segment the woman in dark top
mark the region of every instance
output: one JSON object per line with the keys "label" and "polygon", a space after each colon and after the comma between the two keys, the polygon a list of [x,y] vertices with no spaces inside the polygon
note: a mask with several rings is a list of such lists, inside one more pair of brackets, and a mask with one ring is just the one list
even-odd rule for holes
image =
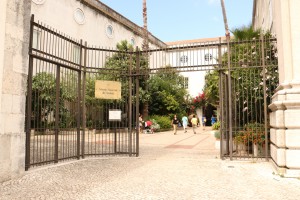
{"label": "woman in dark top", "polygon": [[174,115],[174,117],[172,121],[172,122],[174,133],[175,136],[177,133],[177,128],[179,121],[180,120],[178,120],[176,115]]}

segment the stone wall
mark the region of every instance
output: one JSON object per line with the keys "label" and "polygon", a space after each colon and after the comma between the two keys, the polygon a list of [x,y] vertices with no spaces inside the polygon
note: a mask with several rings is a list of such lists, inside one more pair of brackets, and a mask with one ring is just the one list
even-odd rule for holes
{"label": "stone wall", "polygon": [[31,0],[1,0],[0,7],[1,18],[0,19],[0,102],[0,182],[2,182],[23,175],[25,168],[25,133],[24,129],[25,123],[25,105],[26,99],[25,95],[27,82],[28,62],[29,27],[30,19]]}
{"label": "stone wall", "polygon": [[272,98],[272,103],[269,107],[272,111],[270,116],[271,132],[271,155],[273,163],[277,172],[287,177],[300,177],[300,125],[299,121],[300,111],[300,59],[299,55],[300,51],[300,23],[299,25],[300,15],[298,9],[300,5],[300,1],[290,0],[283,1],[279,0],[274,0],[274,7],[276,15],[274,18],[276,21],[276,32],[278,43],[279,75],[280,85],[277,90],[276,94]]}

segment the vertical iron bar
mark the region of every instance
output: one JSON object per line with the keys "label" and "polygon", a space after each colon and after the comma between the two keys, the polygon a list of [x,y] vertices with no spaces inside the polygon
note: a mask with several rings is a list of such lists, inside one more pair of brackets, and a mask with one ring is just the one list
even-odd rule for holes
{"label": "vertical iron bar", "polygon": [[[223,117],[222,111],[223,109],[223,103],[222,92],[223,94],[222,87],[222,77],[221,79],[222,74],[220,73],[222,73],[221,69],[222,65],[222,60],[221,43],[221,38],[219,38],[218,52],[218,56],[219,78],[219,106],[222,119]],[[222,140],[223,140],[222,132],[223,124],[220,118],[218,119],[218,116],[216,116],[218,120],[219,120],[220,120],[220,158],[223,159],[223,144]]]}
{"label": "vertical iron bar", "polygon": [[228,74],[224,74],[224,82],[225,80],[224,87],[224,91],[225,89],[224,95],[225,99],[224,102],[226,106],[226,109],[224,109],[224,122],[226,129],[225,127],[226,133],[226,151],[227,155],[230,154],[230,143],[229,139],[230,141],[229,134],[229,112],[230,112],[228,104],[229,104],[228,101],[229,94],[228,89]]}
{"label": "vertical iron bar", "polygon": [[116,155],[117,151],[117,122],[114,122],[115,125],[113,126],[115,126],[114,131],[114,152]]}
{"label": "vertical iron bar", "polygon": [[[135,79],[136,83],[136,126],[140,125],[139,124],[139,86],[140,70],[140,52],[137,46],[136,49],[136,75],[137,75]],[[136,155],[138,158],[139,154],[139,128],[136,128]]]}
{"label": "vertical iron bar", "polygon": [[33,29],[34,15],[31,15],[30,27],[30,31],[29,50],[29,65],[28,74],[27,101],[27,116],[26,127],[26,145],[25,164],[25,169],[26,171],[29,169],[30,163],[30,151],[31,123],[31,119],[32,109],[31,105],[32,97],[32,89],[33,63],[33,59],[31,55],[32,54],[33,34]]}
{"label": "vertical iron bar", "polygon": [[267,101],[266,96],[267,98],[266,89],[266,70],[265,61],[264,44],[264,37],[262,33],[261,35],[261,40],[262,46],[261,44],[262,57],[263,75],[263,83],[264,105],[264,116],[265,140],[265,158],[267,162],[268,160],[268,137],[267,120]]}
{"label": "vertical iron bar", "polygon": [[[80,70],[77,75],[78,77],[78,84],[77,89],[78,93],[77,108],[77,159],[80,159],[80,131],[81,121],[80,123],[81,115],[81,85],[82,67],[82,40],[80,40],[80,59],[79,63],[80,65]],[[75,58],[76,60],[76,55]]]}
{"label": "vertical iron bar", "polygon": [[[133,59],[132,57],[133,53],[132,49],[131,49],[129,65],[129,95],[128,102],[129,118],[128,116],[129,124],[129,156],[132,156],[132,116],[133,118],[132,113],[132,67]],[[136,129],[138,129],[137,126],[136,124]]]}
{"label": "vertical iron bar", "polygon": [[57,65],[56,78],[56,102],[55,123],[55,163],[58,163],[58,142],[59,126],[59,111],[60,95],[60,67],[61,66]]}
{"label": "vertical iron bar", "polygon": [[231,70],[230,53],[230,39],[228,35],[226,38],[227,42],[228,62],[228,96],[229,114],[229,135],[230,155],[230,160],[232,160],[233,147],[232,126],[232,110],[231,93]]}
{"label": "vertical iron bar", "polygon": [[[83,74],[82,95],[82,148],[81,146],[82,152],[81,151],[82,158],[85,158],[85,138],[86,120],[86,109],[85,102],[86,84],[86,75],[87,57],[87,43],[86,41],[84,46],[81,46],[81,49],[84,48],[83,70]],[[80,52],[82,53],[82,51]],[[82,58],[82,54],[81,55]]]}

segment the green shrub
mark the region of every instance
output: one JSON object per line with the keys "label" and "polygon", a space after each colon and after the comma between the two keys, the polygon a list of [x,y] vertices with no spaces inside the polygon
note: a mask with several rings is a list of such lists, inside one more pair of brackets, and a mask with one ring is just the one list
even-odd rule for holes
{"label": "green shrub", "polygon": [[220,128],[220,121],[218,121],[212,125],[212,130],[219,130]]}
{"label": "green shrub", "polygon": [[220,132],[221,131],[216,131],[215,130],[214,135],[216,139],[220,139],[220,135],[221,137]]}
{"label": "green shrub", "polygon": [[164,116],[154,115],[150,117],[150,119],[154,119],[160,127],[160,129],[169,129],[173,126],[171,126],[171,121],[169,117],[168,116]]}

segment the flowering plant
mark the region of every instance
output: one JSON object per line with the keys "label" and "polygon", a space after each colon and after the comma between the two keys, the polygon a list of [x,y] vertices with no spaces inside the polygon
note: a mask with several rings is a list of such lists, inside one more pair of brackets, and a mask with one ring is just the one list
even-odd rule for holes
{"label": "flowering plant", "polygon": [[259,123],[249,123],[244,126],[244,129],[236,133],[234,140],[237,143],[241,143],[245,144],[249,143],[258,144],[263,144],[265,140],[264,127],[264,125]]}
{"label": "flowering plant", "polygon": [[196,108],[203,107],[205,105],[206,101],[205,94],[203,93],[199,93],[198,96],[195,97],[192,101],[192,106]]}

